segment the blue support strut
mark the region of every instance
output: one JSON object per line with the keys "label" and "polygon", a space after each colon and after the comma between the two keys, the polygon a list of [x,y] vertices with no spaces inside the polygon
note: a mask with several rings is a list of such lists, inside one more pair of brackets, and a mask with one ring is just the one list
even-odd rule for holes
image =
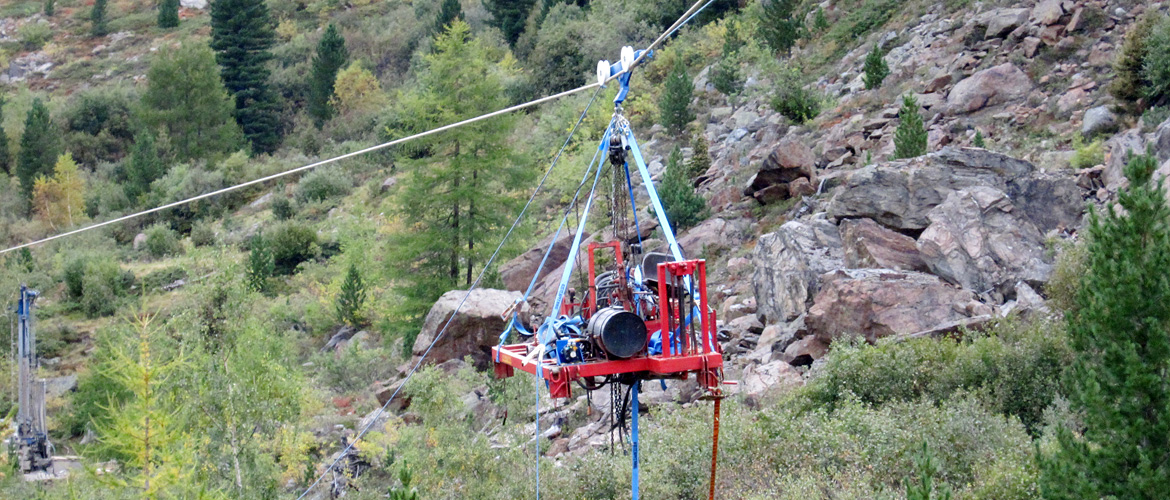
{"label": "blue support strut", "polygon": [[632,422],[631,428],[632,458],[632,500],[639,500],[639,463],[640,459],[639,440],[639,401],[640,381],[636,381],[631,387],[632,397],[632,408],[631,412]]}

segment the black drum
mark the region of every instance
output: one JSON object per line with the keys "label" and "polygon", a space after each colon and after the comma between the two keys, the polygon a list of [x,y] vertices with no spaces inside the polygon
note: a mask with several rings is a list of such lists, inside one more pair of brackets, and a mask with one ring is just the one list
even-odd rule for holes
{"label": "black drum", "polygon": [[610,357],[622,359],[631,357],[641,352],[646,348],[648,340],[646,324],[642,318],[635,314],[620,308],[614,307],[600,310],[590,318],[587,329],[589,335]]}

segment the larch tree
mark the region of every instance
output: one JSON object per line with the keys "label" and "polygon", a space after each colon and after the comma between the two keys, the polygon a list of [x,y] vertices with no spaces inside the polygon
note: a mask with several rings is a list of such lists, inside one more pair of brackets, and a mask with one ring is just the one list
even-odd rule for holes
{"label": "larch tree", "polygon": [[[511,161],[508,137],[514,125],[514,117],[503,116],[456,129],[432,137],[426,145],[429,157],[407,163],[397,200],[398,211],[407,229],[394,236],[389,262],[394,263],[390,271],[406,282],[401,290],[404,300],[400,313],[409,321],[418,321],[441,294],[453,288],[470,284],[488,256],[487,242],[494,242],[507,220],[516,200],[509,193],[530,176],[530,170]],[[458,20],[435,39],[434,52],[425,56],[419,91],[402,97],[398,105],[399,125],[407,130],[420,130],[465,119],[504,107],[507,103],[501,68],[491,57],[494,52],[477,39],[469,39],[470,28],[464,21]]]}
{"label": "larch tree", "polygon": [[1117,195],[1121,211],[1108,204],[1103,213],[1092,209],[1088,218],[1087,261],[1067,323],[1075,359],[1066,372],[1066,388],[1071,408],[1080,418],[1079,429],[1059,429],[1056,452],[1041,459],[1041,493],[1045,499],[1085,499],[1150,500],[1164,498],[1170,489],[1170,278],[1170,212],[1163,183],[1154,173],[1159,164],[1152,153],[1131,159],[1124,171],[1130,185]]}
{"label": "larch tree", "polygon": [[270,49],[275,41],[275,30],[266,2],[262,0],[215,0],[210,4],[212,32],[211,46],[216,52],[216,60],[222,69],[222,77],[225,86],[234,99],[236,120],[251,145],[253,153],[270,153],[276,150],[281,141],[278,104],[275,93],[270,89],[268,63],[273,57]]}
{"label": "larch tree", "polygon": [[387,98],[377,79],[373,74],[355,61],[337,75],[333,96],[330,101],[332,107],[338,112],[344,115],[360,111],[377,111],[387,104]]}
{"label": "larch tree", "polygon": [[207,158],[238,150],[243,143],[241,132],[232,117],[233,108],[231,100],[220,79],[212,51],[203,45],[188,43],[177,49],[161,50],[152,63],[147,74],[148,86],[141,100],[144,107],[142,114],[143,121],[154,131],[164,133],[169,138],[172,152],[178,162]]}
{"label": "larch tree", "polygon": [[159,9],[157,21],[160,28],[168,29],[178,27],[180,23],[179,12],[180,0],[160,0],[158,9]]}
{"label": "larch tree", "polygon": [[801,26],[801,19],[796,13],[797,0],[771,0],[762,4],[762,17],[759,24],[759,34],[762,39],[774,52],[788,55],[798,38]]}
{"label": "larch tree", "polygon": [[47,105],[38,97],[33,103],[27,114],[16,165],[16,174],[20,181],[22,190],[26,200],[31,198],[34,182],[38,176],[50,176],[61,148],[59,132],[51,121]]}
{"label": "larch tree", "polygon": [[152,183],[166,174],[166,165],[160,156],[154,136],[150,132],[146,131],[136,135],[135,142],[125,167],[127,181],[123,189],[129,201],[135,202],[141,197],[149,192]]}
{"label": "larch tree", "polygon": [[494,17],[493,25],[500,29],[509,45],[514,46],[525,28],[527,19],[537,0],[486,0],[483,5]]}
{"label": "larch tree", "polygon": [[687,125],[695,119],[695,115],[689,108],[693,94],[693,82],[687,73],[686,68],[681,59],[676,59],[674,66],[665,83],[665,88],[659,100],[659,111],[660,115],[659,122],[669,131],[676,134],[684,131]]}
{"label": "larch tree", "polygon": [[33,212],[39,218],[47,222],[53,228],[70,227],[85,218],[85,183],[71,154],[67,152],[59,157],[56,163],[52,177],[39,176],[34,182],[32,201]]}
{"label": "larch tree", "polygon": [[315,125],[319,128],[332,117],[335,111],[330,102],[334,92],[334,88],[338,73],[348,60],[348,52],[344,39],[334,24],[329,24],[317,46],[315,55],[312,61],[312,66],[309,89],[308,112],[314,119]]}

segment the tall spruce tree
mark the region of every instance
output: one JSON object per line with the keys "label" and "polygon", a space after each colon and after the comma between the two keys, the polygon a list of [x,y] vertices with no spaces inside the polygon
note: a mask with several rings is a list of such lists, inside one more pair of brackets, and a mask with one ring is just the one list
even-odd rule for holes
{"label": "tall spruce tree", "polygon": [[344,39],[335,25],[329,24],[317,46],[316,54],[312,62],[312,72],[310,76],[310,92],[308,106],[308,111],[312,118],[319,129],[335,112],[330,102],[334,92],[335,83],[338,72],[346,63],[348,59],[348,53]]}
{"label": "tall spruce tree", "polygon": [[509,45],[514,46],[525,27],[527,19],[537,0],[486,0],[483,5],[494,17],[494,25],[500,29]]}
{"label": "tall spruce tree", "polygon": [[43,7],[43,12],[46,17],[52,17],[55,13],[55,0],[45,0]]}
{"label": "tall spruce tree", "polygon": [[136,136],[129,160],[126,164],[125,170],[127,181],[124,185],[124,191],[127,197],[131,202],[135,202],[142,196],[148,193],[152,182],[166,174],[166,166],[161,158],[153,135],[149,132],[140,132]]}
{"label": "tall spruce tree", "polygon": [[180,0],[160,0],[158,9],[159,9],[157,21],[160,28],[168,29],[178,27],[180,23],[179,13]]}
{"label": "tall spruce tree", "polygon": [[443,0],[440,7],[433,29],[434,33],[443,33],[446,28],[456,19],[463,19],[463,12],[459,0]]}
{"label": "tall spruce tree", "polygon": [[706,217],[707,211],[707,201],[696,193],[686,167],[683,163],[681,151],[676,146],[668,158],[665,174],[658,188],[659,196],[667,217],[676,232],[680,232],[695,225]]}
{"label": "tall spruce tree", "polygon": [[917,102],[913,95],[907,94],[903,99],[903,103],[899,113],[900,122],[895,134],[895,158],[900,159],[921,156],[927,152],[928,136]]}
{"label": "tall spruce tree", "polygon": [[211,3],[212,47],[216,52],[216,59],[222,69],[222,76],[225,86],[235,99],[235,117],[245,136],[250,141],[253,153],[272,153],[280,144],[279,106],[269,84],[270,71],[266,65],[273,57],[270,50],[275,40],[275,31],[266,2],[262,0],[215,0]]}
{"label": "tall spruce tree", "polygon": [[9,148],[9,138],[3,128],[3,109],[6,103],[5,99],[0,95],[0,169],[7,174],[11,174],[12,165],[11,164],[11,154]]}
{"label": "tall spruce tree", "polygon": [[762,3],[763,11],[759,26],[759,35],[768,46],[776,53],[781,53],[788,55],[799,36],[801,25],[801,18],[795,13],[798,0],[771,0]]}
{"label": "tall spruce tree", "polygon": [[175,159],[179,161],[208,158],[220,154],[238,150],[244,142],[240,131],[232,117],[232,102],[220,79],[212,51],[203,44],[188,43],[176,49],[162,49],[155,57],[147,74],[148,86],[141,99],[143,105],[142,120],[155,132],[165,133],[170,142]]}
{"label": "tall spruce tree", "polygon": [[[485,244],[504,227],[516,201],[509,193],[531,176],[530,168],[510,161],[509,140],[515,121],[509,116],[474,124],[431,137],[425,146],[432,156],[406,163],[397,198],[398,212],[408,230],[394,236],[389,262],[399,263],[389,269],[406,284],[400,289],[405,299],[397,312],[408,322],[418,322],[441,294],[454,288],[470,284],[489,254]],[[419,89],[400,98],[397,112],[405,129],[416,130],[458,121],[503,107],[508,101],[495,53],[479,39],[469,38],[470,28],[464,21],[456,20],[435,41],[434,52],[425,56]]]}
{"label": "tall spruce tree", "polygon": [[889,68],[883,57],[883,52],[879,46],[875,44],[867,56],[864,63],[863,69],[866,88],[871,90],[880,87],[885,78],[889,75]]}
{"label": "tall spruce tree", "polygon": [[39,98],[35,98],[27,115],[16,166],[16,173],[21,183],[22,193],[26,199],[30,200],[35,180],[39,176],[47,177],[51,175],[61,148],[59,131],[55,127],[51,121],[47,105]]}
{"label": "tall spruce tree", "polygon": [[367,296],[366,285],[357,266],[351,262],[348,267],[346,276],[337,299],[336,310],[338,321],[355,327],[363,324],[365,320],[361,313]]}
{"label": "tall spruce tree", "polygon": [[90,13],[91,29],[91,35],[95,37],[105,36],[108,32],[107,22],[106,18],[107,0],[95,0]]}
{"label": "tall spruce tree", "polygon": [[689,108],[693,93],[693,82],[686,72],[686,68],[681,59],[676,59],[674,66],[665,83],[665,88],[659,101],[660,123],[669,131],[676,134],[684,131],[688,123],[694,120],[695,115]]}
{"label": "tall spruce tree", "polygon": [[1067,324],[1076,358],[1066,373],[1066,389],[1071,407],[1081,418],[1080,435],[1065,427],[1058,432],[1058,448],[1052,456],[1041,459],[1041,493],[1045,499],[1161,499],[1170,491],[1170,278],[1170,212],[1162,179],[1154,179],[1158,163],[1152,153],[1131,159],[1124,171],[1130,185],[1118,194],[1119,211],[1108,205],[1103,214],[1091,209],[1088,226],[1087,262]]}

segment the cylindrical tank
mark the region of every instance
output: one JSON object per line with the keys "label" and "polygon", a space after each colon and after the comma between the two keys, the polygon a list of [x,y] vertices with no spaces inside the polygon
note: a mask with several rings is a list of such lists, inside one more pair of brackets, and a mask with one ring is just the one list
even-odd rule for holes
{"label": "cylindrical tank", "polygon": [[641,317],[618,307],[612,307],[600,310],[590,318],[587,328],[588,335],[593,338],[595,343],[605,351],[611,357],[623,359],[631,357],[645,349],[648,340],[646,324]]}

